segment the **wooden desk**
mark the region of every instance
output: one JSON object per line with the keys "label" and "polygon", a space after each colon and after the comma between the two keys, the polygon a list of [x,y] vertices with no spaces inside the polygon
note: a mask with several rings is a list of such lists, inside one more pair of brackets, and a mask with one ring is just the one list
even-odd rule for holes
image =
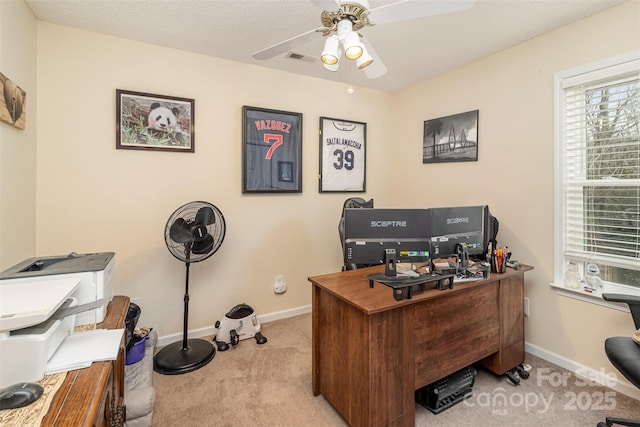
{"label": "wooden desk", "polygon": [[[42,422],[41,426],[119,426],[124,423],[125,409],[123,405],[124,395],[124,366],[125,362],[124,351],[125,339],[123,335],[117,360],[104,362],[94,362],[90,367],[77,370],[69,371],[62,386],[57,392],[49,410]],[[109,304],[107,313],[102,323],[98,325],[99,328],[114,329],[124,328],[125,320],[129,305],[129,297],[123,296],[115,296]]]}
{"label": "wooden desk", "polygon": [[524,273],[533,268],[521,265],[519,270],[508,269],[504,274],[492,273],[489,279],[455,284],[453,289],[428,289],[413,295],[412,299],[395,301],[390,287],[376,282],[373,289],[369,287],[368,274],[381,271],[381,266],[317,276],[307,279],[313,284],[312,303],[312,383],[314,396],[322,394],[351,426],[413,426],[415,422],[415,406],[414,391],[435,381],[479,361],[496,374],[503,374],[524,361]]}

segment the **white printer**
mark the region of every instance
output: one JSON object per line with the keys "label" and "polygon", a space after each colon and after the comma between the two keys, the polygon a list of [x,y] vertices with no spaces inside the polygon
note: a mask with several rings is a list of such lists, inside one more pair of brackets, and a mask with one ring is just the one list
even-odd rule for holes
{"label": "white printer", "polygon": [[98,323],[104,320],[108,304],[113,297],[113,289],[115,262],[115,254],[111,251],[101,253],[79,254],[74,253],[64,256],[57,256],[38,258],[30,258],[0,273],[0,286],[11,284],[26,283],[37,281],[47,281],[53,279],[80,278],[80,284],[72,296],[76,298],[79,307],[90,303],[89,310],[79,313],[76,318],[75,326]]}
{"label": "white printer", "polygon": [[78,326],[98,323],[104,320],[108,304],[113,296],[113,288],[115,257],[113,252],[88,254],[72,254],[65,256],[28,259],[0,273],[0,389],[18,382],[31,382],[40,380],[44,376],[47,362],[66,337]]}

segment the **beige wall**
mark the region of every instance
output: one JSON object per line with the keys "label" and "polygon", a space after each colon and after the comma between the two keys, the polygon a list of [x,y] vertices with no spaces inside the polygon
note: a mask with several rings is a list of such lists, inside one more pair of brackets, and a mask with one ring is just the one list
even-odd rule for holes
{"label": "beige wall", "polygon": [[[235,304],[247,302],[261,315],[311,304],[308,276],[338,270],[342,264],[337,225],[345,194],[319,194],[317,180],[319,160],[318,122],[321,115],[368,122],[367,154],[371,172],[367,178],[367,195],[384,203],[389,190],[383,170],[392,147],[387,143],[392,131],[385,124],[390,114],[388,93],[358,88],[353,95],[346,94],[347,85],[244,65],[205,56],[38,22],[39,141],[38,146],[37,253],[41,255],[110,251],[116,252],[116,292],[140,299],[142,313],[141,323],[155,327],[161,336],[182,331],[185,266],[168,252],[164,242],[164,228],[169,215],[182,204],[194,200],[208,200],[222,210],[228,227],[221,249],[204,262],[190,266],[190,329],[210,327]],[[303,113],[303,194],[241,195],[241,107],[245,105]],[[115,149],[115,92],[117,88],[195,99],[195,154]],[[274,276],[283,274],[289,290],[279,296],[273,293]]]}
{"label": "beige wall", "polygon": [[[399,187],[393,193],[393,205],[413,205],[417,197],[427,206],[487,203],[500,221],[499,244],[509,246],[519,260],[536,268],[527,274],[526,296],[530,298],[530,316],[526,320],[526,341],[568,359],[595,368],[610,367],[603,350],[604,337],[617,333],[625,336],[634,330],[629,314],[559,296],[548,286],[553,280],[554,256],[554,114],[553,83],[554,73],[634,50],[640,49],[640,2],[634,1],[544,35],[394,94],[392,101],[398,151],[404,152],[394,163],[393,170],[404,172],[410,184]],[[422,121],[474,109],[479,109],[479,160],[475,163],[422,165],[421,158]]]}
{"label": "beige wall", "polygon": [[36,130],[37,126],[36,113],[36,21],[29,9],[23,1],[0,1],[0,72],[26,91],[26,130],[20,130],[1,121],[0,126],[0,271],[34,254],[36,241],[35,233],[36,211]]}
{"label": "beige wall", "polygon": [[[37,114],[37,175],[32,151],[16,152],[18,144],[6,140],[7,126],[2,126],[2,249],[23,245],[11,262],[2,259],[3,269],[28,256],[103,251],[116,251],[116,292],[140,299],[143,325],[153,326],[162,335],[181,332],[184,266],[169,254],[163,242],[163,230],[169,214],[182,203],[199,199],[211,201],[224,212],[228,228],[224,244],[212,258],[191,267],[190,329],[209,327],[236,303],[247,302],[261,315],[304,306],[312,302],[306,276],[339,270],[340,251],[336,226],[342,203],[349,194],[319,194],[317,190],[318,154],[318,117],[324,115],[367,122],[367,194],[380,206],[433,206],[487,203],[500,221],[500,243],[509,245],[520,260],[536,267],[527,276],[526,294],[531,299],[531,315],[526,322],[526,341],[542,349],[593,368],[610,367],[602,350],[603,337],[612,333],[629,334],[632,328],[627,314],[558,296],[548,286],[553,276],[553,73],[639,48],[638,1],[633,1],[393,94],[359,88],[350,97],[342,85],[44,23],[37,22],[37,112],[28,114],[32,132]],[[241,195],[241,105],[250,105],[304,113],[303,158],[303,193],[294,195]],[[115,150],[115,92],[116,88],[196,98],[196,154]],[[423,165],[421,161],[423,120],[479,108],[479,162]],[[24,12],[0,2],[2,51],[0,65],[5,66],[7,31],[5,23]],[[37,243],[34,249],[20,240],[21,232],[8,226],[8,218],[19,218],[20,227],[32,225],[35,214]],[[276,274],[284,274],[290,290],[284,295],[273,295],[272,286]],[[35,45],[26,43],[21,61],[25,67],[35,66]],[[7,176],[27,200],[7,185]],[[26,38],[36,36],[31,28]]]}

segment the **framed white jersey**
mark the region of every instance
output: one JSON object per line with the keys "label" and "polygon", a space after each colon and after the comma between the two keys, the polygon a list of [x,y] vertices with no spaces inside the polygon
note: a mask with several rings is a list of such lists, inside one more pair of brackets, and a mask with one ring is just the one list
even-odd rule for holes
{"label": "framed white jersey", "polygon": [[364,192],[366,188],[366,123],[350,121],[325,117],[320,117],[320,159],[319,192]]}

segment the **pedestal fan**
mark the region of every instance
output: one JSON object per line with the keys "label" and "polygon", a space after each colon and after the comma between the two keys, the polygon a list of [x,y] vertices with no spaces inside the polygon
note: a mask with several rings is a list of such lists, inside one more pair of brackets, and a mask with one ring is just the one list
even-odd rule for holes
{"label": "pedestal fan", "polygon": [[168,249],[174,257],[185,263],[186,270],[184,304],[183,342],[176,342],[163,347],[154,357],[154,370],[161,374],[181,374],[193,371],[204,366],[215,357],[215,349],[212,343],[202,339],[188,339],[189,269],[191,263],[203,261],[215,253],[221,245],[224,239],[226,227],[224,217],[218,208],[207,202],[195,201],[186,204],[177,209],[169,218],[165,227],[165,241]]}

